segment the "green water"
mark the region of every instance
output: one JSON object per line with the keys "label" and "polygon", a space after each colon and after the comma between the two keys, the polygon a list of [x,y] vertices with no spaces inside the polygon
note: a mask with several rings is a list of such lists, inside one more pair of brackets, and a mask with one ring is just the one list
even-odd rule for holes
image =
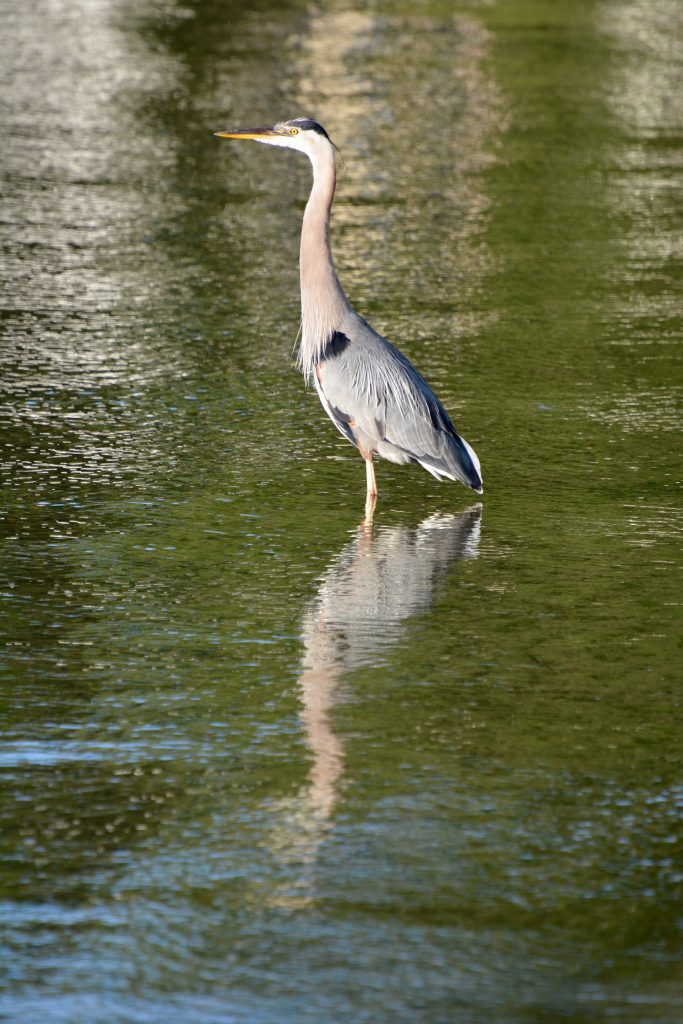
{"label": "green water", "polygon": [[[678,1022],[683,1018],[683,765],[681,760],[680,455],[683,20],[678,0],[501,0],[489,3],[259,3],[87,0],[2,4],[2,302],[0,438],[3,456],[2,524],[0,1019],[15,1024],[516,1024]],[[363,523],[364,469],[292,366],[298,322],[298,232],[311,171],[298,154],[213,139],[212,130],[300,115],[319,117],[343,152],[332,231],[340,276],[355,306],[417,363],[483,461],[484,498],[413,468],[378,464],[380,498],[373,526]]]}

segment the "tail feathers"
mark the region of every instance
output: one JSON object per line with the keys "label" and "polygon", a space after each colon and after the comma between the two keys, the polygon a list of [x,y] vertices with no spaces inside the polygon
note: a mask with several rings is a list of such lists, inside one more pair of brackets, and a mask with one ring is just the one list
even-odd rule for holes
{"label": "tail feathers", "polygon": [[453,435],[443,435],[444,441],[440,457],[423,456],[418,458],[419,463],[429,472],[438,479],[446,478],[458,481],[471,488],[478,493],[483,493],[483,482],[479,459],[470,445],[454,431]]}

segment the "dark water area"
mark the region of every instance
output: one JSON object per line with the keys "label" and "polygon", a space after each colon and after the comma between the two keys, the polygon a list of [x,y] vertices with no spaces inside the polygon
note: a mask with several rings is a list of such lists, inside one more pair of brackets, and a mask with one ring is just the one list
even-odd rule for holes
{"label": "dark water area", "polygon": [[[683,1017],[683,765],[681,757],[681,337],[683,12],[677,0],[501,0],[483,3],[232,2],[1,0],[0,311],[1,577],[0,1020],[18,1024],[264,1024],[336,1022],[415,1024],[679,1023]],[[356,451],[338,436],[293,365],[299,315],[297,241],[311,170],[299,154],[214,139],[213,130],[302,115],[318,117],[343,152],[331,232],[340,277],[355,307],[419,366],[481,458],[486,490],[481,498],[414,468],[377,464],[380,496],[373,524],[363,520],[365,471]]]}

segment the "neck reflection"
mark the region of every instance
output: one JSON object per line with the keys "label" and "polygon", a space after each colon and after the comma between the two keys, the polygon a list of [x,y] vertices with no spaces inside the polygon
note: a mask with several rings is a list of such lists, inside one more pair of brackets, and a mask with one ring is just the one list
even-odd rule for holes
{"label": "neck reflection", "polygon": [[277,903],[291,905],[309,903],[314,897],[313,869],[320,845],[332,826],[333,811],[339,800],[345,773],[345,751],[343,742],[333,731],[332,712],[339,699],[339,683],[344,675],[364,665],[381,664],[388,651],[404,637],[406,620],[428,609],[454,562],[478,556],[482,508],[478,505],[458,515],[432,515],[414,528],[399,526],[376,529],[368,516],[321,577],[318,592],[303,616],[301,634],[304,649],[299,685],[301,703],[300,720],[312,762],[307,782],[293,799],[288,800],[288,820],[292,827],[289,843],[280,832],[279,857],[300,864],[300,871],[278,895]]}

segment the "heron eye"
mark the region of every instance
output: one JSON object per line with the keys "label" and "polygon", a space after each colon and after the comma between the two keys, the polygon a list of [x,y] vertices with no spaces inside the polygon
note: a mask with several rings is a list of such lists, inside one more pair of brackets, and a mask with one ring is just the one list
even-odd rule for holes
{"label": "heron eye", "polygon": [[299,130],[296,128],[290,128],[288,132],[292,135],[297,135]]}

